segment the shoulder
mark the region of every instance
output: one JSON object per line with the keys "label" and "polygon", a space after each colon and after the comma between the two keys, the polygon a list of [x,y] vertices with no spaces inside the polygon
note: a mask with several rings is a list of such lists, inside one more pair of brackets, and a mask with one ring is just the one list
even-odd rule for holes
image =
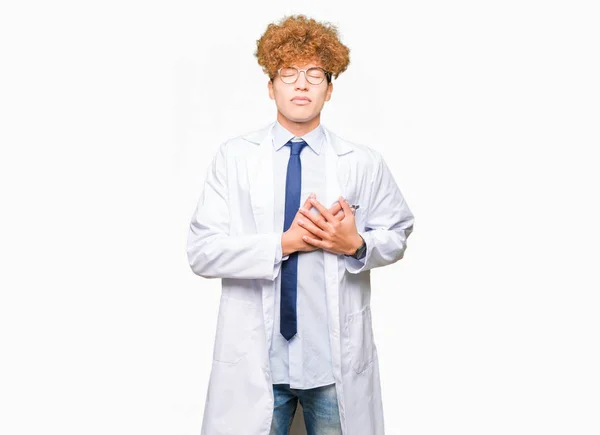
{"label": "shoulder", "polygon": [[383,156],[374,146],[345,138],[338,134],[328,130],[328,133],[332,142],[340,155],[342,154],[357,162],[375,169],[381,165],[383,161]]}
{"label": "shoulder", "polygon": [[256,150],[261,142],[269,133],[274,123],[262,127],[239,135],[228,138],[220,144],[220,152],[226,155],[229,153],[233,155],[244,154],[247,152]]}

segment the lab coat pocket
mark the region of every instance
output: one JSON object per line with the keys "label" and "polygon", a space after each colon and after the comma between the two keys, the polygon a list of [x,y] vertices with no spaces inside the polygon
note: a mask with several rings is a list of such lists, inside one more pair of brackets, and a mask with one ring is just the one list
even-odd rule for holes
{"label": "lab coat pocket", "polygon": [[349,338],[349,353],[352,367],[356,373],[361,373],[372,365],[374,358],[374,344],[372,327],[370,306],[367,306],[360,311],[353,313],[346,314],[346,332]]}
{"label": "lab coat pocket", "polygon": [[255,332],[257,328],[256,324],[259,318],[259,314],[257,308],[253,303],[228,297],[222,297],[222,305],[219,311],[213,356],[214,361],[231,364],[237,364],[248,352]]}

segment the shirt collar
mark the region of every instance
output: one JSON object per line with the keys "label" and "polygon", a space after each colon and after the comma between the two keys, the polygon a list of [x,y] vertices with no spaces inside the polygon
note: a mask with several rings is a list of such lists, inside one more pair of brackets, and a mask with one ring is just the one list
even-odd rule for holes
{"label": "shirt collar", "polygon": [[[322,149],[324,134],[323,128],[320,123],[316,128],[301,137],[316,154],[319,154]],[[273,145],[276,151],[288,143],[288,142],[296,136],[286,129],[277,121],[276,121],[273,132]]]}

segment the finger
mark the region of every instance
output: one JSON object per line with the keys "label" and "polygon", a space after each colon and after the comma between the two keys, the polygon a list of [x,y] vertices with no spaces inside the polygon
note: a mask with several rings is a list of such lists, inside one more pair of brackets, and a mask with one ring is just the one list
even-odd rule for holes
{"label": "finger", "polygon": [[302,208],[308,210],[310,210],[311,206],[310,200],[315,197],[313,192],[307,198],[305,202],[301,207]]}
{"label": "finger", "polygon": [[298,221],[299,226],[300,226],[315,236],[319,237],[321,239],[329,239],[329,235],[318,227],[313,223],[304,219],[302,219]]}
{"label": "finger", "polygon": [[334,220],[334,216],[330,213],[328,209],[326,208],[314,198],[315,199],[311,199],[311,203],[321,214],[328,222]]}
{"label": "finger", "polygon": [[302,238],[304,242],[305,242],[313,246],[319,247],[322,248],[324,247],[324,243],[321,241],[316,239],[309,236],[303,236]]}
{"label": "finger", "polygon": [[346,215],[351,214],[353,215],[353,209],[351,208],[350,207],[348,203],[344,198],[340,197],[340,199],[339,201]]}
{"label": "finger", "polygon": [[328,210],[337,218],[339,222],[340,221],[344,218],[345,214],[339,201],[334,202],[336,203]]}
{"label": "finger", "polygon": [[318,221],[320,218],[318,215],[310,211],[309,209],[302,208],[297,211],[301,214],[301,215],[305,217],[310,221],[317,225]]}
{"label": "finger", "polygon": [[332,215],[336,215],[338,211],[342,210],[342,207],[338,200],[329,208],[329,210]]}
{"label": "finger", "polygon": [[299,213],[308,219],[318,227],[326,231],[330,229],[327,223],[323,217],[319,214],[314,214],[310,211],[302,209],[301,210],[300,208]]}

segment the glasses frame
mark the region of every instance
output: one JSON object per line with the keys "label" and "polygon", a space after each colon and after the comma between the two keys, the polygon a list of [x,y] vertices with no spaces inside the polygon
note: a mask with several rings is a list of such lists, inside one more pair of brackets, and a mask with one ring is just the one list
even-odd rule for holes
{"label": "glasses frame", "polygon": [[[277,75],[284,84],[295,84],[299,78],[301,72],[304,72],[305,78],[307,82],[313,85],[320,85],[326,78],[329,84],[331,81],[331,73],[327,72],[327,71],[320,67],[312,67],[302,70],[295,67],[285,66],[287,67],[282,67],[277,70]],[[297,71],[297,75],[296,80],[290,83],[285,82],[281,76],[280,71],[285,68],[294,69]],[[307,75],[307,71],[313,69],[318,69],[322,71],[326,76],[318,83],[314,83],[310,81]]]}

